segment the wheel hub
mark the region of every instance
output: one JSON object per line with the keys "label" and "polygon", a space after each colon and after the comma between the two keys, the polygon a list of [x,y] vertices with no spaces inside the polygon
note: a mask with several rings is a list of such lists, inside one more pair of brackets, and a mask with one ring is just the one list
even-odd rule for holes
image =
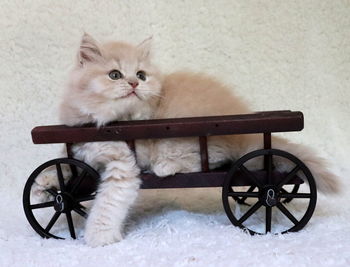
{"label": "wheel hub", "polygon": [[263,188],[259,199],[262,204],[267,207],[271,207],[276,206],[279,201],[278,192],[277,188],[273,186],[265,186],[267,187]]}
{"label": "wheel hub", "polygon": [[62,212],[66,212],[72,210],[73,206],[73,198],[67,194],[65,193],[60,193],[56,195],[54,199],[54,209],[57,211]]}

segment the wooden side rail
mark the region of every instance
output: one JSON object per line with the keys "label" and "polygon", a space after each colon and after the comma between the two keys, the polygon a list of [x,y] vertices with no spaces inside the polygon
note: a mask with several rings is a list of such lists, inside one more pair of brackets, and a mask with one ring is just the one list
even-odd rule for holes
{"label": "wooden side rail", "polygon": [[[161,178],[155,176],[154,174],[144,173],[141,174],[142,182],[141,189],[168,188],[184,188],[207,187],[222,187],[225,179],[229,170],[228,168],[218,171],[201,172],[193,173],[179,173],[172,176],[165,177]],[[236,174],[232,184],[234,186],[254,186],[255,184],[251,182],[251,180],[246,178],[245,174],[240,171],[239,170]],[[277,184],[289,173],[284,172],[273,171],[273,183]],[[254,175],[261,183],[266,184],[266,171],[254,171]],[[301,184],[304,182],[298,176],[294,176],[287,184]]]}
{"label": "wooden side rail", "polygon": [[62,143],[71,143],[86,142],[127,140],[162,138],[184,137],[241,134],[264,133],[298,131],[303,130],[304,122],[302,112],[282,111],[275,111],[273,112],[262,112],[250,114],[221,116],[199,117],[170,119],[135,121],[122,121],[114,122],[99,128],[93,125],[87,125],[76,127],[70,127],[62,125],[46,126],[35,127],[32,131],[32,139],[35,144]]}

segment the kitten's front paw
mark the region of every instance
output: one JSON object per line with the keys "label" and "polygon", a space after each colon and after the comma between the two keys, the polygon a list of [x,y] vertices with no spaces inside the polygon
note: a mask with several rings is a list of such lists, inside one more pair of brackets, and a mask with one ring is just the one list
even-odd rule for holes
{"label": "kitten's front paw", "polygon": [[168,176],[173,175],[182,171],[182,169],[180,165],[175,163],[174,164],[174,161],[163,160],[165,161],[160,161],[153,165],[152,170],[156,175],[160,177],[164,177]]}
{"label": "kitten's front paw", "polygon": [[[53,196],[47,192],[47,189],[53,189],[51,188],[59,189],[59,183],[57,175],[57,170],[54,168],[47,168],[36,177],[35,181],[32,186],[31,191],[31,193],[34,199],[40,202],[44,202],[46,201],[53,200]],[[65,185],[71,175],[71,172],[68,166],[62,166],[62,172],[64,179]]]}
{"label": "kitten's front paw", "polygon": [[52,196],[46,190],[50,188],[58,188],[58,184],[57,173],[55,170],[48,170],[39,174],[32,186],[31,190],[33,198],[40,202],[44,202],[50,200],[51,200]]}
{"label": "kitten's front paw", "polygon": [[120,231],[116,231],[115,229],[108,229],[108,230],[103,227],[103,229],[98,229],[97,225],[96,227],[91,226],[89,227],[87,226],[85,230],[84,239],[88,246],[92,247],[96,247],[103,246],[111,244],[118,242],[122,240],[122,235]]}

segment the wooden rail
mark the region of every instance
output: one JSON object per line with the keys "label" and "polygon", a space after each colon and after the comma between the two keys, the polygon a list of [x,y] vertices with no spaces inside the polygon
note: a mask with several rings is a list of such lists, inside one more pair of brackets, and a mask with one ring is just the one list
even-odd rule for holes
{"label": "wooden rail", "polygon": [[298,131],[302,130],[304,125],[303,115],[301,112],[283,111],[274,111],[270,112],[262,112],[250,114],[238,115],[216,116],[153,120],[135,121],[122,121],[114,122],[102,127],[98,128],[94,125],[87,125],[76,127],[70,127],[63,125],[43,126],[35,127],[32,131],[32,139],[35,144],[62,143],[69,143],[107,141],[146,139],[159,138],[188,137],[196,136],[200,137],[218,135],[265,133],[279,132]]}

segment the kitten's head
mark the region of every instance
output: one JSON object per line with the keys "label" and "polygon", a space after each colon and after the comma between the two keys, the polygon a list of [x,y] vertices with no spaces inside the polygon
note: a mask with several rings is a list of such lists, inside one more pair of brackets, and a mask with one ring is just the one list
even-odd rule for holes
{"label": "kitten's head", "polygon": [[60,108],[60,117],[63,123],[70,125],[75,125],[89,122],[93,122],[101,125],[114,120],[141,119],[147,119],[151,117],[152,111],[158,103],[161,89],[161,76],[156,67],[151,63],[150,56],[150,46],[151,38],[147,39],[140,44],[136,46],[121,42],[110,42],[101,44],[96,41],[88,34],[84,34],[81,43],[78,54],[76,65],[71,73],[67,90]]}

